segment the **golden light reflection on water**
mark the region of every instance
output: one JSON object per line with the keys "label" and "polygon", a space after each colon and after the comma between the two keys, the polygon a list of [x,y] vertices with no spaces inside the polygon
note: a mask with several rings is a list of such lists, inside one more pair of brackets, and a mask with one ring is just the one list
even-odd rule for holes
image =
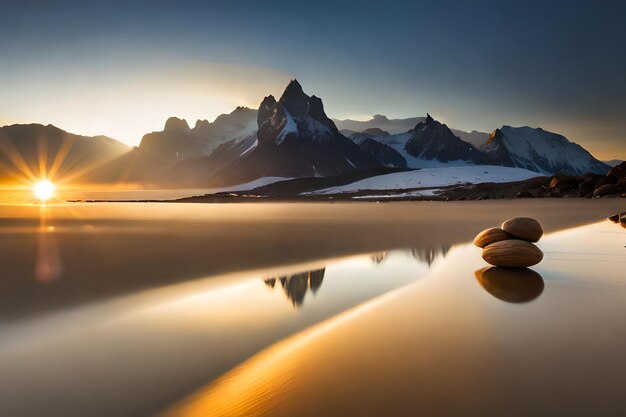
{"label": "golden light reflection on water", "polygon": [[[543,383],[532,378],[535,374],[550,381],[550,392],[559,395],[559,381],[537,367],[539,363],[556,373],[572,375],[574,383],[586,379],[581,349],[606,360],[625,348],[615,317],[624,317],[623,278],[619,273],[624,265],[624,230],[614,224],[598,225],[549,234],[553,230],[606,216],[619,202],[604,201],[426,204],[264,204],[260,205],[118,204],[45,205],[45,217],[40,206],[0,206],[0,250],[6,267],[0,304],[3,336],[0,340],[0,415],[73,415],[78,403],[87,416],[150,415],[171,405],[210,415],[211,407],[263,415],[414,415],[431,407],[463,405],[469,410],[485,410],[485,391],[503,398]],[[509,303],[493,296],[502,292],[481,286],[474,273],[485,266],[476,247],[461,244],[503,212],[518,210],[545,214],[546,236],[539,244],[547,256],[535,269],[543,278],[545,290],[529,303]],[[43,237],[56,240],[64,273],[50,284],[39,285],[32,276],[38,241]],[[375,298],[415,281],[392,297],[372,302]],[[612,340],[616,351],[606,351],[607,340]],[[476,210],[478,218],[458,215]],[[595,382],[607,377],[591,372]],[[276,277],[274,289],[265,283]],[[370,254],[344,258],[350,253]]]}
{"label": "golden light reflection on water", "polygon": [[[594,225],[547,235],[539,244],[547,256],[534,270],[484,267],[472,272],[481,263],[479,249],[466,245],[453,249],[445,261],[417,283],[374,300],[270,347],[163,413],[169,417],[227,416],[418,415],[549,415],[556,409],[575,415],[589,415],[594,410],[602,415],[613,415],[621,403],[621,377],[626,374],[626,360],[613,360],[626,346],[626,333],[617,330],[626,311],[626,280],[621,272],[626,264],[623,245],[624,234],[608,223]],[[605,366],[613,367],[613,376],[606,376]]]}
{"label": "golden light reflection on water", "polygon": [[42,283],[50,283],[60,278],[63,268],[58,243],[56,239],[54,226],[49,224],[49,209],[44,203],[39,207],[40,213],[40,223],[37,247],[37,253],[35,263],[35,276],[38,281]]}
{"label": "golden light reflection on water", "polygon": [[[137,403],[148,409],[156,404],[163,406],[203,383],[208,374],[219,375],[269,345],[374,297],[419,279],[429,268],[407,250],[386,255],[382,263],[373,263],[370,254],[273,268],[266,270],[213,277],[145,291],[111,300],[69,309],[39,317],[7,323],[3,328],[4,337],[0,342],[0,400],[0,410],[11,410],[17,404],[34,415],[41,414],[44,402],[21,403],[14,393],[26,386],[40,398],[56,398],[54,408],[58,415],[64,415],[75,406],[67,392],[85,395],[97,386],[142,386],[141,395],[131,389],[105,391],[89,402],[90,415],[116,415],[109,411],[123,403],[127,410]],[[308,268],[313,271],[325,269],[325,275],[315,294],[307,294],[298,310],[293,309],[288,294],[268,288],[264,281],[267,276],[310,276]],[[70,363],[81,363],[81,366],[66,366]]]}
{"label": "golden light reflection on water", "polygon": [[310,328],[294,337],[279,342],[215,381],[211,386],[194,394],[179,405],[163,413],[163,416],[193,417],[204,416],[237,417],[263,415],[271,415],[280,408],[282,397],[296,386],[296,365],[298,361],[312,359],[308,356],[301,357],[298,351],[319,336],[349,321],[353,318],[377,305],[393,298],[401,290],[396,290],[361,305],[351,310],[344,312],[321,324]]}

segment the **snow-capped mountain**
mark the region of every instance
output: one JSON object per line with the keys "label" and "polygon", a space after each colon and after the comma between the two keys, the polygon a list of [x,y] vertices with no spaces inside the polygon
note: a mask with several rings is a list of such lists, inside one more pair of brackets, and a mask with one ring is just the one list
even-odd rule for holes
{"label": "snow-capped mountain", "polygon": [[[508,126],[497,129],[479,148],[467,142],[454,130],[429,116],[404,119],[391,119],[378,115],[366,122],[343,120],[340,125],[356,130],[339,131],[337,126],[326,114],[320,98],[306,95],[298,81],[292,80],[277,101],[271,94],[261,102],[258,110],[238,106],[231,114],[220,115],[213,122],[198,120],[192,129],[184,119],[173,117],[168,119],[163,130],[146,134],[138,147],[131,149],[107,137],[89,138],[70,134],[52,126],[32,125],[19,125],[0,128],[0,164],[6,168],[3,172],[8,175],[15,170],[15,159],[20,155],[37,171],[38,163],[33,162],[42,138],[48,147],[46,153],[49,159],[67,147],[70,151],[64,158],[63,166],[90,167],[81,170],[81,181],[113,183],[128,182],[178,187],[197,186],[217,187],[253,181],[260,178],[353,177],[363,178],[395,168],[443,168],[497,165],[522,168],[544,175],[564,174],[577,175],[588,173],[606,174],[610,166],[596,159],[580,146],[557,134],[529,127],[515,128]],[[481,137],[482,133],[472,131],[473,141]],[[415,121],[411,128],[402,130]]]}
{"label": "snow-capped mountain", "polygon": [[475,164],[479,164],[483,162],[484,158],[481,152],[470,144],[461,140],[459,137],[455,136],[447,126],[435,120],[428,113],[426,119],[418,124],[413,130],[409,139],[405,145],[405,149],[412,157],[427,160],[436,160],[441,162],[460,161],[466,161]]}
{"label": "snow-capped mountain", "polygon": [[246,136],[256,131],[257,110],[242,107],[238,107],[229,114],[223,114],[217,117],[213,123],[203,120],[198,120],[194,128],[190,128],[186,120],[172,117],[167,120],[163,131],[146,134],[142,139],[139,148],[167,155],[179,160],[189,157],[208,155],[219,146],[225,142],[234,138]]}
{"label": "snow-capped mountain", "polygon": [[297,177],[336,176],[354,172],[380,168],[381,164],[377,160],[339,132],[334,123],[326,116],[321,99],[315,96],[306,96],[297,80],[292,80],[278,101],[272,96],[265,97],[258,110],[257,131],[258,145],[233,163],[224,174],[219,176],[221,181],[240,181],[269,176]]}
{"label": "snow-capped mountain", "polygon": [[161,182],[170,185],[184,184],[187,186],[196,186],[201,187],[212,182],[212,178],[218,175],[219,172],[226,169],[235,161],[256,147],[257,143],[256,133],[252,133],[247,135],[229,140],[221,144],[209,155],[198,157],[185,159],[161,177]]}
{"label": "snow-capped mountain", "polygon": [[[96,182],[128,182],[173,183],[172,179],[166,175],[170,170],[184,161],[197,159],[210,155],[222,145],[235,139],[240,140],[249,136],[256,131],[257,110],[241,107],[237,107],[232,113],[219,115],[212,124],[205,120],[198,120],[194,128],[190,128],[186,120],[171,116],[166,122],[163,130],[146,134],[138,147],[114,160],[95,169],[89,179]],[[185,180],[179,178],[181,186],[196,182],[197,178],[191,177]]]}
{"label": "snow-capped mountain", "polygon": [[364,133],[357,133],[352,136],[359,136],[349,138],[354,141],[361,149],[371,155],[382,164],[387,167],[406,168],[407,164],[406,159],[397,151],[388,145],[381,143],[370,137],[364,136]]}
{"label": "snow-capped mountain", "polygon": [[[429,115],[407,132],[389,135],[385,132],[379,135],[372,133],[354,133],[349,137],[358,144],[364,139],[369,138],[389,147],[398,153],[406,162],[406,168],[428,168],[448,166],[465,166],[480,163],[484,160],[482,153],[472,145],[461,140],[445,125],[435,120]],[[395,165],[400,168],[404,165]]]}
{"label": "snow-capped mountain", "polygon": [[[354,133],[372,133],[371,129],[381,130],[393,135],[403,134],[412,129],[418,124],[427,120],[423,117],[413,117],[401,119],[390,119],[383,115],[378,114],[373,116],[370,120],[365,121],[353,120],[349,119],[343,120],[333,119],[338,128],[347,136],[351,136]],[[481,132],[474,130],[468,132],[454,128],[450,128],[454,135],[471,144],[475,147],[479,147],[483,143],[489,138],[489,133]]]}
{"label": "snow-capped mountain", "polygon": [[228,114],[222,114],[215,119],[212,123],[205,120],[198,120],[193,130],[195,135],[205,139],[207,153],[221,145],[235,138],[241,138],[257,132],[257,118],[258,110],[240,106]]}
{"label": "snow-capped mountain", "polygon": [[502,126],[504,127],[494,130],[490,138],[481,148],[490,164],[518,167],[548,175],[562,174],[569,175],[580,175],[588,173],[606,174],[610,167],[595,158],[581,146],[570,141],[562,135],[546,131],[540,128]]}

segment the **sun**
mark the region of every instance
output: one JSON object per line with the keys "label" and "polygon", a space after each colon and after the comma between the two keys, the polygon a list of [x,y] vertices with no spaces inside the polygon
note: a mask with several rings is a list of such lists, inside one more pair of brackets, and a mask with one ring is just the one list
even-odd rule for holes
{"label": "sun", "polygon": [[46,201],[53,197],[56,188],[54,184],[50,181],[46,179],[38,181],[35,185],[33,190],[35,197],[42,201]]}

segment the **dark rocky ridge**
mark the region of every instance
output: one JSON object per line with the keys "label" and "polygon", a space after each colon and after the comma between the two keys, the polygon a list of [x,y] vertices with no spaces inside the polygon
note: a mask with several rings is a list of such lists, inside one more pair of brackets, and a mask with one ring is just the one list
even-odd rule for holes
{"label": "dark rocky ridge", "polygon": [[[367,121],[345,120],[333,119],[339,129],[348,132],[347,137],[354,133],[372,133],[369,129],[378,129],[390,134],[401,134],[411,130],[419,123],[425,121],[425,117],[414,117],[402,119],[391,119],[383,115],[377,114]],[[479,132],[475,130],[468,132],[462,130],[451,128],[452,133],[477,148],[489,138],[489,133],[483,132]]]}
{"label": "dark rocky ridge", "polygon": [[297,81],[293,80],[287,87],[278,102],[273,96],[266,97],[259,106],[258,117],[258,146],[237,160],[218,176],[223,184],[249,181],[258,178],[268,176],[299,177],[329,177],[347,174],[353,172],[375,169],[381,166],[378,161],[340,133],[334,123],[326,116],[321,99],[306,95]]}
{"label": "dark rocky ridge", "polygon": [[[448,188],[438,195],[436,199],[455,200],[507,199],[514,198],[585,198],[626,197],[626,178],[620,178],[614,175],[615,171],[611,170],[607,175],[600,175],[591,173],[579,176],[560,175],[551,177],[538,177],[523,181],[508,183],[487,183],[461,186]],[[626,162],[619,166],[626,172]]]}
{"label": "dark rocky ridge", "polygon": [[406,151],[411,155],[417,158],[429,160],[437,160],[443,162],[462,160],[478,164],[484,163],[485,159],[481,151],[480,151],[470,144],[457,137],[446,125],[434,120],[428,113],[426,119],[415,126],[410,137],[405,146]]}
{"label": "dark rocky ridge", "polygon": [[401,154],[389,146],[381,143],[371,138],[365,137],[357,141],[356,142],[360,149],[368,153],[382,164],[387,167],[406,168],[406,160]]}

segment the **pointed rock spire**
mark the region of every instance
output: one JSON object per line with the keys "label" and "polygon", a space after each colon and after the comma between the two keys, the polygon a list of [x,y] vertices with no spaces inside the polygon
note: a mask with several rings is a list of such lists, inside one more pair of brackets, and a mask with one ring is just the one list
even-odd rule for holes
{"label": "pointed rock spire", "polygon": [[306,115],[308,113],[309,101],[309,97],[304,92],[299,82],[295,79],[293,79],[286,88],[279,101],[292,116],[299,117]]}
{"label": "pointed rock spire", "polygon": [[304,95],[304,93],[301,84],[296,80],[298,79],[292,79],[285,89],[282,97],[295,97]]}
{"label": "pointed rock spire", "polygon": [[276,104],[277,104],[276,100],[273,95],[270,95],[265,97],[259,106],[257,116],[257,126],[260,128],[265,121],[271,118],[276,108]]}

